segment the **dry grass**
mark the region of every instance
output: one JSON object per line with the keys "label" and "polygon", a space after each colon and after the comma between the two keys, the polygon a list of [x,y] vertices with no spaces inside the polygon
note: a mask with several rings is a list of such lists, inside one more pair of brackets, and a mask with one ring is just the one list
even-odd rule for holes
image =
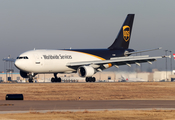
{"label": "dry grass", "polygon": [[104,111],[92,112],[88,111],[78,112],[51,112],[45,113],[33,112],[22,114],[0,114],[0,120],[174,120],[175,118],[175,110],[158,110],[154,109],[156,110],[145,110],[121,111]]}
{"label": "dry grass", "polygon": [[141,83],[53,83],[25,84],[0,84],[1,92],[0,96],[0,100],[5,100],[6,93],[7,94],[23,94],[24,96],[24,100],[117,100],[122,99],[143,100],[147,99],[152,100],[175,100],[175,82],[145,82]]}
{"label": "dry grass", "polygon": [[[81,100],[104,100],[135,99],[146,100],[144,99],[155,100],[175,100],[175,82],[146,82],[144,83],[54,83],[42,84],[44,83],[38,84],[0,84],[1,92],[0,96],[0,100],[4,100],[6,94],[23,94],[25,100],[79,100],[79,96]],[[107,111],[109,110],[92,112],[86,110],[82,112],[55,112],[41,113],[33,111],[23,114],[0,114],[0,120],[40,120],[175,120],[175,110],[158,110],[154,109],[152,110],[139,110],[117,111]]]}

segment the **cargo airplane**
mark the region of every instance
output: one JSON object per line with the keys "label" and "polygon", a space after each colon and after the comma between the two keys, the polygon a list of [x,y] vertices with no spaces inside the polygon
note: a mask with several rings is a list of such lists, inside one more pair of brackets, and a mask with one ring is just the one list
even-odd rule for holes
{"label": "cargo airplane", "polygon": [[[53,73],[55,77],[51,78],[51,82],[61,82],[61,78],[58,78],[57,75],[59,73],[77,73],[81,77],[85,77],[86,82],[95,82],[97,78],[93,77],[92,77],[96,72],[100,72],[104,70],[113,66],[118,67],[121,65],[126,65],[130,66],[130,64],[135,64],[140,65],[140,63],[146,62],[150,63],[153,61],[157,60],[159,58],[163,58],[163,56],[152,57],[146,56],[131,56],[129,55],[134,54],[142,52],[151,51],[151,50],[136,51],[128,48],[131,36],[132,27],[134,19],[134,14],[128,14],[118,34],[118,35],[112,45],[105,49],[65,49],[55,50],[41,49],[28,51],[23,53],[18,56],[15,62],[15,66],[20,70],[20,75],[24,78],[29,78],[29,82],[33,82],[33,78],[38,74],[49,73]],[[156,49],[151,49],[154,50]]]}

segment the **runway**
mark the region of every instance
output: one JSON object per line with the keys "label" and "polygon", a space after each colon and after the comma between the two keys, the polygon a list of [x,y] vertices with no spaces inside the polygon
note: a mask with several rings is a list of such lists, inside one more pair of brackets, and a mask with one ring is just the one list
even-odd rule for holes
{"label": "runway", "polygon": [[34,111],[71,111],[94,110],[94,111],[99,110],[120,110],[127,109],[125,110],[141,109],[175,109],[175,100],[106,100],[82,101],[39,101],[9,101],[1,100],[0,103],[0,113],[17,113],[21,111],[25,112]]}

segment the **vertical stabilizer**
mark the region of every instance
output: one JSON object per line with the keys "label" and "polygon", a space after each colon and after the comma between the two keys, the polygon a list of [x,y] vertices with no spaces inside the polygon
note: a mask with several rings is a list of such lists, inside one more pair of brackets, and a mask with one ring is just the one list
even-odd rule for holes
{"label": "vertical stabilizer", "polygon": [[117,49],[128,49],[131,36],[132,27],[134,19],[134,15],[136,14],[128,14],[118,34],[114,42],[108,49],[114,50]]}

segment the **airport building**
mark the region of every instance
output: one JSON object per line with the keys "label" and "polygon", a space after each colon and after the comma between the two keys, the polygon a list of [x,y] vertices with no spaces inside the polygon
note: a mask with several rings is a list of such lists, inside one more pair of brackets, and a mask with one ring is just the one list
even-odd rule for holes
{"label": "airport building", "polygon": [[[175,78],[175,74],[170,71],[159,71],[155,70],[152,72],[133,72],[119,71],[115,72],[117,71],[110,72],[112,71],[106,72],[100,72],[96,73],[93,77],[96,77],[96,80],[99,82],[120,82],[122,78],[126,79],[127,80],[131,80],[129,79],[135,80],[136,83],[137,81],[137,79],[141,79],[145,81],[151,82],[156,81],[154,82],[165,81],[171,81]],[[9,74],[4,73],[0,73],[0,82],[9,82],[13,81],[20,82],[28,82],[28,79],[24,78],[21,77],[19,73],[7,73]],[[62,78],[62,81],[65,82],[85,82],[85,78],[82,78],[80,77],[76,74],[58,74],[57,76]],[[50,82],[52,77],[53,77],[53,74],[39,74],[35,76],[35,78],[34,82]]]}

